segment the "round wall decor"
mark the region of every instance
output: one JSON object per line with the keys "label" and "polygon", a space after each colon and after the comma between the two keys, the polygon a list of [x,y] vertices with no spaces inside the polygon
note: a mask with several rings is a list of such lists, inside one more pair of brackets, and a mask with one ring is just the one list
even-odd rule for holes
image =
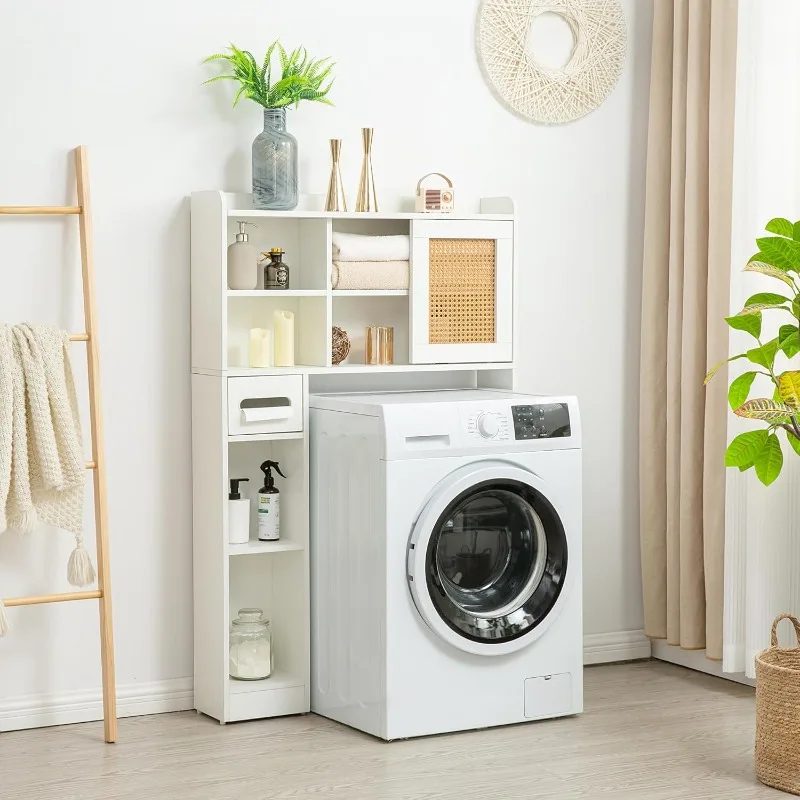
{"label": "round wall decor", "polygon": [[[619,0],[483,0],[479,12],[477,28],[477,47],[483,70],[491,86],[505,104],[516,113],[533,121],[552,124],[572,121],[592,111],[606,99],[619,78],[625,58],[627,36],[624,16]],[[531,22],[544,13],[555,13],[566,21],[574,35],[574,49],[564,68],[556,69],[540,64],[527,48]]]}

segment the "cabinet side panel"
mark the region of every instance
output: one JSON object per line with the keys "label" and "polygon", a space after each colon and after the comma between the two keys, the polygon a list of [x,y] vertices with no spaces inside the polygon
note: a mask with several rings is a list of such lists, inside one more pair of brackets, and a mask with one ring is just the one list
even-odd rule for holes
{"label": "cabinet side panel", "polygon": [[312,409],[310,419],[312,508],[311,525],[312,711],[381,737],[385,730],[385,630],[386,588],[382,577],[385,573],[386,539],[380,534],[385,528],[385,491],[382,487],[383,468],[377,418]]}
{"label": "cabinet side panel", "polygon": [[220,192],[208,191],[191,194],[191,361],[193,369],[224,370],[226,366],[224,357],[227,352],[225,315],[226,311],[227,271],[226,213]]}
{"label": "cabinet side panel", "polygon": [[194,678],[195,708],[221,721],[226,719],[227,686],[228,558],[225,546],[226,527],[224,517],[227,510],[224,488],[227,456],[227,444],[224,437],[225,379],[201,375],[192,375],[193,545],[194,631]]}

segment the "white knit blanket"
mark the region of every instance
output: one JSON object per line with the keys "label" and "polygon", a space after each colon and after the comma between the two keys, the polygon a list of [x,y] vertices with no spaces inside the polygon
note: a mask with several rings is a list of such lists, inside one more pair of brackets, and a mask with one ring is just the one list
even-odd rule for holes
{"label": "white knit blanket", "polygon": [[82,529],[85,462],[74,380],[67,351],[68,335],[54,326],[0,325],[0,533],[9,527],[29,532],[38,520],[76,534],[80,546]]}

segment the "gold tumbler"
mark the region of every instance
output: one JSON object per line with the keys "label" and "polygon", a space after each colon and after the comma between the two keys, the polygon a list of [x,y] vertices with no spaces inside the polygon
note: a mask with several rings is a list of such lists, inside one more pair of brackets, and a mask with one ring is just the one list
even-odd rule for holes
{"label": "gold tumbler", "polygon": [[365,363],[369,365],[382,365],[394,363],[393,342],[393,327],[370,326],[366,328],[366,337],[365,350],[366,354]]}

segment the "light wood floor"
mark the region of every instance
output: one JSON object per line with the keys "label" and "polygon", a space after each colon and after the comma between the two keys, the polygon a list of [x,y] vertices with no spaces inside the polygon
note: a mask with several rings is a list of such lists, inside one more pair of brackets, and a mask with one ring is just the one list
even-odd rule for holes
{"label": "light wood floor", "polygon": [[334,800],[409,800],[569,798],[636,798],[640,800],[731,800],[786,797],[757,783],[752,770],[754,690],[657,661],[587,668],[585,713],[579,717],[387,744],[314,715],[224,726],[191,712],[121,720],[119,743],[106,746],[102,741],[102,725],[96,723],[0,735],[0,799],[5,800],[249,800],[299,798]]}

